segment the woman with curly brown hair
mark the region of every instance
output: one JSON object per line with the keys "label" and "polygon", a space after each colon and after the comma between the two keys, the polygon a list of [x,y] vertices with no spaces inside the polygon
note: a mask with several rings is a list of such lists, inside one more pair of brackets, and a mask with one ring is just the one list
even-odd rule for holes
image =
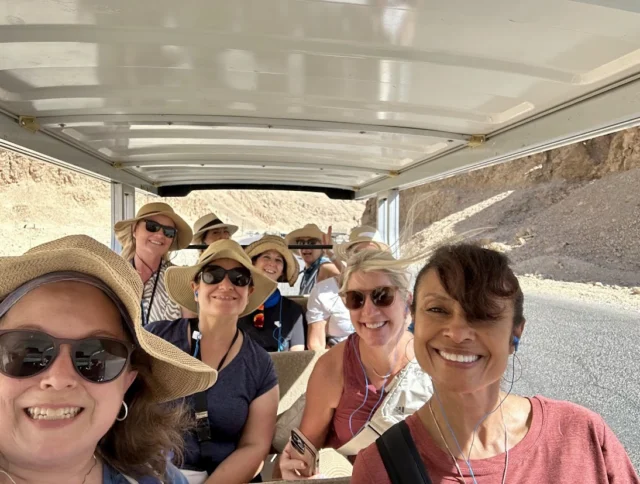
{"label": "woman with curly brown hair", "polygon": [[86,236],[70,236],[33,248],[21,257],[0,257],[0,416],[0,484],[67,483],[71,484],[186,483],[186,478],[168,462],[172,455],[181,456],[184,432],[189,420],[181,404],[162,404],[211,387],[217,377],[217,372],[142,328],[140,304],[143,283],[130,264],[103,245]]}

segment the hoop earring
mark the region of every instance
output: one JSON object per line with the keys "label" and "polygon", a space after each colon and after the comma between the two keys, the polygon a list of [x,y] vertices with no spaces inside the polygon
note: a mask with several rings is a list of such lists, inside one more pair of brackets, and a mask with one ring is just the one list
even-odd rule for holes
{"label": "hoop earring", "polygon": [[128,414],[128,405],[123,400],[122,405],[124,409],[124,416],[122,417],[119,416],[119,413],[118,416],[116,418],[117,421],[121,422],[125,420],[127,418]]}

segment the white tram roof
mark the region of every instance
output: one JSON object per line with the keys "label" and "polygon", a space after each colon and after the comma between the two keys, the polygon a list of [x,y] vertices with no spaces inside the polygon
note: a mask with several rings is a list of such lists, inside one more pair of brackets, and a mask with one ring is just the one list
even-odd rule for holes
{"label": "white tram roof", "polygon": [[396,188],[402,188],[640,124],[640,2],[631,0],[272,0],[14,0],[0,2],[0,144],[43,159],[164,196],[180,196],[194,189],[239,188],[318,190],[336,198],[363,198]]}

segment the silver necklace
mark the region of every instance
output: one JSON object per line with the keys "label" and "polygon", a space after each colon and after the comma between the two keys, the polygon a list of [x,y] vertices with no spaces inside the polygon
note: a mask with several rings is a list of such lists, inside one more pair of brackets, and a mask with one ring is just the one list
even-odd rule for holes
{"label": "silver necklace", "polygon": [[[440,436],[445,445],[445,446],[451,457],[459,474],[461,481],[466,484],[466,480],[459,466],[456,458],[449,447],[442,431],[438,423],[432,408],[431,404],[431,400],[429,400],[428,406],[433,419]],[[504,418],[504,414],[502,410],[502,404],[500,407],[502,418],[503,426],[505,434],[505,467],[503,473],[502,484],[505,484],[506,480],[507,473],[509,460],[508,458],[509,454],[508,443],[508,435]]]}
{"label": "silver necklace", "polygon": [[[86,479],[96,466],[97,462],[95,455],[93,455],[94,462],[92,466],[85,476],[82,482],[82,484],[86,484]],[[7,478],[8,477],[12,484],[17,484],[15,480],[5,471],[1,469],[0,470],[0,474],[4,474]]]}

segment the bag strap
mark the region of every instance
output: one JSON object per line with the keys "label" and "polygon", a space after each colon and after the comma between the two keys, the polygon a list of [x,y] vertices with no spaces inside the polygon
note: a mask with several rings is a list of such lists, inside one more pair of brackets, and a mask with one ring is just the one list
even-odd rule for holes
{"label": "bag strap", "polygon": [[394,425],[376,440],[376,445],[380,454],[386,470],[392,484],[432,484],[416,447],[407,424],[404,420]]}

